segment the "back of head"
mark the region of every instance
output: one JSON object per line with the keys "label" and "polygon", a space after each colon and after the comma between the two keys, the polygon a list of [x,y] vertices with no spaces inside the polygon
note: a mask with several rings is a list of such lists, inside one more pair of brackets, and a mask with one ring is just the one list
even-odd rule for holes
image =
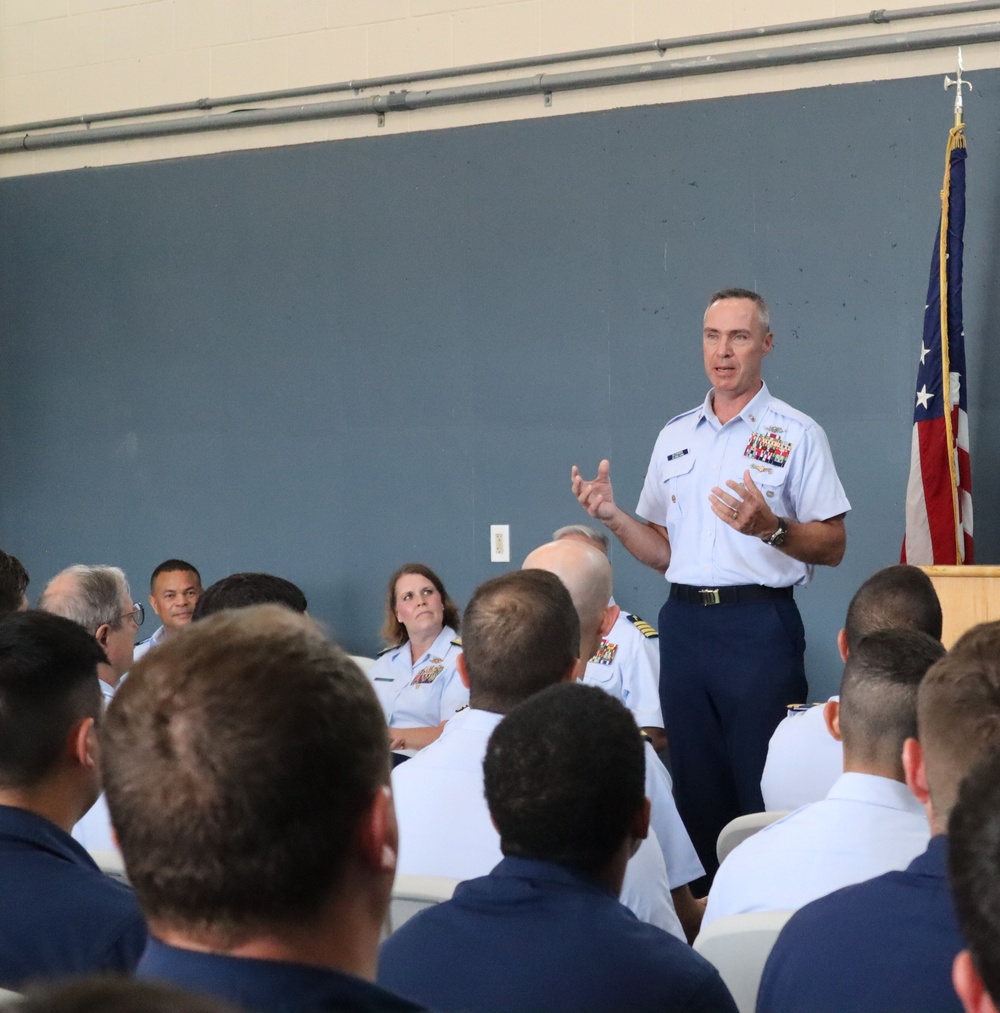
{"label": "back of head", "polygon": [[160,563],[152,572],[150,579],[150,589],[152,593],[155,590],[156,578],[162,574],[182,572],[194,574],[197,579],[199,586],[201,582],[201,576],[198,570],[191,564],[181,559],[173,558]]}
{"label": "back of head", "polygon": [[208,996],[185,992],[163,983],[108,975],[31,986],[25,995],[13,1002],[4,1002],[5,1013],[238,1013],[236,1008]]}
{"label": "back of head", "polygon": [[645,759],[643,742],[632,715],[619,701],[597,688],[573,683],[551,686],[515,707],[491,735],[483,767],[486,799],[500,835],[502,853],[556,862],[587,873],[599,873],[621,846],[645,797]]}
{"label": "back of head", "polygon": [[1000,751],[993,750],[982,759],[963,782],[949,822],[949,869],[953,896],[960,927],[979,975],[995,1004],[1000,1002],[1000,948],[996,945],[1000,934]]}
{"label": "back of head", "polygon": [[25,594],[29,581],[28,573],[17,558],[0,550],[0,616],[23,609],[25,601]]}
{"label": "back of head", "polygon": [[553,532],[552,538],[553,542],[568,538],[582,540],[595,546],[607,556],[609,549],[609,540],[606,533],[598,529],[582,524],[570,524],[562,527]]}
{"label": "back of head", "polygon": [[96,640],[73,621],[40,611],[13,612],[0,620],[0,788],[24,789],[37,785],[56,767],[65,750],[68,735],[74,724],[86,718],[98,719],[101,711],[101,697],[96,666],[107,659]]}
{"label": "back of head", "polygon": [[371,686],[353,662],[308,618],[274,605],[225,612],[189,626],[140,661],[109,707],[102,736],[104,784],[113,823],[131,881],[153,927],[203,935],[212,947],[226,947],[274,926],[306,923],[317,917],[342,884],[359,818],[388,777],[387,732],[380,707]]}
{"label": "back of head", "polygon": [[921,684],[918,695],[918,733],[926,769],[927,782],[936,821],[943,826],[954,804],[961,781],[985,755],[1000,746],[1000,621],[977,625],[964,634],[945,656],[930,669]]}
{"label": "back of head", "polygon": [[74,565],[63,570],[49,581],[39,601],[39,607],[45,611],[75,621],[92,635],[105,623],[117,631],[126,620],[122,612],[123,600],[131,601],[131,593],[125,574],[120,568],[106,565]]}
{"label": "back of head", "polygon": [[539,691],[564,679],[575,663],[579,651],[580,628],[576,610],[566,588],[555,575],[541,570],[526,570],[507,574],[484,583],[475,592],[465,612],[462,626],[463,650],[470,683],[471,707],[503,714]]}
{"label": "back of head", "polygon": [[599,647],[600,629],[612,591],[612,569],[606,556],[593,545],[574,539],[563,539],[543,545],[529,553],[524,562],[523,569],[539,569],[554,573],[568,589],[579,616],[581,631],[581,643],[578,653],[588,657]]}
{"label": "back of head", "polygon": [[921,631],[937,640],[941,640],[942,624],[942,613],[939,601],[930,578],[918,567],[902,564],[884,568],[868,578],[854,595],[849,605],[845,623],[848,651],[852,652],[863,637],[880,630],[895,629],[911,629]]}
{"label": "back of head", "polygon": [[214,583],[202,593],[193,612],[192,621],[197,621],[226,609],[236,609],[265,604],[278,604],[299,613],[305,613],[307,609],[307,599],[298,587],[286,579],[267,573],[243,572],[230,575]]}
{"label": "back of head", "polygon": [[927,634],[911,630],[883,630],[865,637],[850,653],[846,663],[840,691],[840,727],[846,760],[855,768],[859,767],[903,781],[902,748],[906,739],[917,736],[917,698],[919,685],[928,670],[945,652],[940,642]]}

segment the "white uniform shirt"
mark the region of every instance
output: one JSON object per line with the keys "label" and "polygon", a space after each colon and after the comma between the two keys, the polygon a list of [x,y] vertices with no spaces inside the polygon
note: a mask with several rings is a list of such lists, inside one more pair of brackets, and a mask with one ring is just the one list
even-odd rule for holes
{"label": "white uniform shirt", "polygon": [[138,662],[148,650],[162,642],[167,635],[165,628],[161,625],[152,635],[143,641],[135,645],[133,655],[133,663]]}
{"label": "white uniform shirt", "polygon": [[770,741],[761,782],[765,811],[789,811],[824,798],[843,772],[843,744],[830,735],[825,723],[823,705],[815,705],[803,710],[791,711],[778,725]]}
{"label": "white uniform shirt", "polygon": [[717,918],[740,913],[770,910],[793,910],[841,888],[895,870],[902,870],[927,848],[930,834],[924,809],[904,784],[888,778],[862,773],[843,773],[825,799],[802,808],[767,827],[737,846],[723,861],[710,891],[702,928]]}
{"label": "white uniform shirt", "polygon": [[[73,828],[72,835],[83,847],[90,851],[100,850],[105,851],[114,851],[118,850],[113,838],[109,814],[103,791],[91,808]],[[103,701],[103,707],[107,708],[114,696],[115,688],[103,681],[99,680]]]}
{"label": "white uniform shirt", "polygon": [[738,532],[714,516],[708,499],[713,486],[727,490],[726,480],[742,481],[746,469],[775,514],[798,522],[826,520],[847,512],[851,508],[837,475],[825,432],[811,418],[771,396],[765,384],[740,414],[722,426],[714,413],[710,392],[701,406],[669,421],[657,437],[637,509],[639,517],[668,529],[672,557],[665,575],[669,582],[700,586],[755,584],[777,587],[808,584],[813,568],[754,538]]}
{"label": "white uniform shirt", "polygon": [[605,690],[631,710],[639,727],[664,728],[659,696],[659,642],[656,630],[632,614],[622,611],[607,636],[603,638],[599,649],[587,664],[583,682]]}
{"label": "white uniform shirt", "polygon": [[[503,715],[471,708],[459,714],[446,725],[439,739],[393,770],[392,785],[400,842],[397,869],[398,874],[443,876],[463,880],[487,875],[502,858],[499,836],[490,818],[484,794],[482,766],[489,737],[501,720]],[[663,856],[652,831],[628,864],[621,899],[641,919],[655,924],[681,939],[686,938],[674,911]]]}
{"label": "white uniform shirt", "polygon": [[455,631],[446,625],[427,651],[413,663],[409,642],[382,653],[367,674],[381,703],[387,724],[392,727],[406,728],[435,726],[451,717],[469,701],[468,689],[463,685],[456,669],[456,660],[461,651]]}

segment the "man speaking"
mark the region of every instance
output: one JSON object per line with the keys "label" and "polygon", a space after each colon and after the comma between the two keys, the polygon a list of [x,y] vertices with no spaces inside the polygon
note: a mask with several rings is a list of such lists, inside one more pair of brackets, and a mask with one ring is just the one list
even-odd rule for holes
{"label": "man speaking", "polygon": [[720,830],[734,816],[764,809],[759,785],[769,739],[788,703],[806,699],[803,628],[792,590],[809,582],[814,564],[837,566],[847,545],[844,517],[850,506],[837,475],[825,433],[812,419],[771,395],[761,376],[762,360],[772,349],[768,306],[761,296],[746,289],[726,289],[712,295],[704,317],[703,354],[711,389],[701,405],[669,421],[657,438],[634,519],[615,503],[607,459],[600,463],[596,479],[584,481],[575,465],[572,470],[572,490],[589,514],[603,522],[635,558],[666,576],[672,587],[659,619],[661,659],[660,692],[674,775],[676,802],[706,870],[716,869],[715,843]]}

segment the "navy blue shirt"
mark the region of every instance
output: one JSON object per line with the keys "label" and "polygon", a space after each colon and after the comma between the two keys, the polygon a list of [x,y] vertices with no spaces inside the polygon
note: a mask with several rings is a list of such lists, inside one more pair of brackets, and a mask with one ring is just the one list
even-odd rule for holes
{"label": "navy blue shirt", "polygon": [[840,890],[806,905],[789,920],[776,942],[765,967],[757,1001],[757,1013],[895,1013],[961,1013],[962,1006],[950,983],[953,959],[963,947],[947,878],[947,837],[939,835],[932,838],[927,850],[902,871],[895,871]]}
{"label": "navy blue shirt", "polygon": [[713,1011],[735,1013],[736,1005],[715,969],[686,945],[659,928],[640,921],[603,885],[558,864],[507,856],[486,876],[459,884],[452,899],[427,909],[413,917],[382,943],[378,983],[440,1012],[497,1013],[632,1011]]}
{"label": "navy blue shirt", "polygon": [[202,993],[225,1001],[242,1009],[256,1013],[310,1013],[314,1011],[343,1011],[347,1013],[418,1013],[421,1008],[369,982],[342,972],[310,965],[232,956],[181,949],[151,938],[137,970],[137,977],[161,981],[188,991]]}
{"label": "navy blue shirt", "polygon": [[0,986],[20,991],[31,980],[108,971],[130,972],[137,964],[146,942],[146,926],[130,888],[104,875],[83,847],[61,828],[31,811],[0,805]]}

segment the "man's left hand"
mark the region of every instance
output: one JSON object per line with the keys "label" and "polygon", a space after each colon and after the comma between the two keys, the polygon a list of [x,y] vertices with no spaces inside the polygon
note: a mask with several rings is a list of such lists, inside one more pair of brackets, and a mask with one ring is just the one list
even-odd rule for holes
{"label": "man's left hand", "polygon": [[751,478],[750,471],[746,469],[742,482],[731,480],[726,481],[727,491],[714,486],[709,497],[712,510],[719,519],[737,531],[746,535],[759,538],[768,537],[778,529],[777,517],[770,508],[760,491]]}

